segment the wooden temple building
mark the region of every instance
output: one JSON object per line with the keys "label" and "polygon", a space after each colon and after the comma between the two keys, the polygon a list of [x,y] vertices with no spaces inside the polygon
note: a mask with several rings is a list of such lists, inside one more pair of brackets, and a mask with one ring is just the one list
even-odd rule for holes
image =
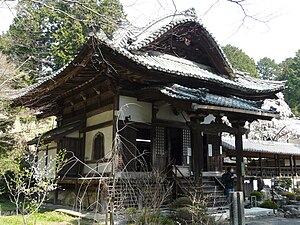
{"label": "wooden temple building", "polygon": [[[109,39],[101,32],[89,38],[75,58],[63,68],[33,85],[20,91],[13,101],[15,105],[27,107],[39,111],[38,118],[57,116],[57,127],[29,143],[36,144],[42,138],[44,145],[39,148],[39,156],[54,156],[59,149],[67,148],[69,157],[75,156],[78,160],[65,166],[63,170],[64,175],[60,185],[67,185],[72,188],[84,179],[110,178],[113,174],[122,177],[122,173],[139,174],[154,170],[165,171],[172,166],[182,176],[191,177],[198,186],[202,185],[205,177],[222,173],[226,166],[223,161],[226,154],[234,159],[237,177],[237,190],[243,190],[245,172],[243,157],[259,157],[259,155],[275,160],[273,166],[280,165],[281,159],[290,159],[287,154],[281,158],[277,156],[282,154],[243,152],[243,135],[246,130],[244,126],[246,121],[251,122],[258,119],[269,120],[278,115],[275,108],[266,109],[261,107],[266,98],[276,98],[276,94],[284,89],[284,82],[262,80],[251,77],[247,74],[233,69],[220,47],[212,36],[199,21],[192,10],[162,18],[141,29],[136,28],[129,24],[122,24]],[[229,133],[234,137],[230,143],[222,141],[222,133]],[[256,166],[261,169],[261,159]],[[224,123],[224,116],[230,123]],[[117,162],[113,157],[118,156]]]}

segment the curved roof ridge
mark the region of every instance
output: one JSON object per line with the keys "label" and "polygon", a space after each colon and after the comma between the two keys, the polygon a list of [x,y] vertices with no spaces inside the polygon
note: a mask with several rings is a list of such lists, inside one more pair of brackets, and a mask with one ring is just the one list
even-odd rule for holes
{"label": "curved roof ridge", "polygon": [[[171,29],[178,25],[183,24],[189,22],[194,22],[198,24],[203,30],[206,36],[209,40],[213,46],[219,53],[219,55],[224,63],[228,71],[228,73],[233,75],[233,69],[223,50],[214,37],[203,24],[201,20],[196,15],[196,11],[192,8],[183,12],[178,12],[173,14],[169,14],[152,21],[142,28],[139,29],[140,31],[134,34],[135,37],[131,39],[129,44],[127,46],[123,45],[122,47],[126,47],[130,51],[137,51],[144,47],[148,44],[152,42]],[[123,38],[126,39],[126,37]]]}
{"label": "curved roof ridge", "polygon": [[184,14],[185,13],[177,13],[175,14],[170,14],[160,18],[153,21],[148,25],[141,29],[141,31],[136,35],[136,39],[128,48],[128,50],[138,50],[153,41],[160,36],[177,25],[182,24],[188,22],[198,22],[197,17]]}

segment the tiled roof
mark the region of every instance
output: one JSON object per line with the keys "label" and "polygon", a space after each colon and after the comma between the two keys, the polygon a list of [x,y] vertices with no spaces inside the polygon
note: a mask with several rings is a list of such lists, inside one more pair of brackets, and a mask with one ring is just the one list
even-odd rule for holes
{"label": "tiled roof", "polygon": [[80,127],[84,123],[81,121],[74,121],[76,122],[69,123],[64,125],[60,127],[55,128],[43,134],[39,137],[35,138],[28,142],[30,144],[34,144],[39,142],[40,141],[45,141],[50,140],[58,136],[62,135],[66,135],[72,132]]}
{"label": "tiled roof", "polygon": [[237,74],[234,80],[227,79],[221,76],[208,71],[204,69],[201,65],[191,61],[166,54],[155,52],[151,52],[136,54],[132,54],[124,50],[120,52],[125,56],[133,60],[137,63],[146,67],[150,69],[173,74],[175,75],[195,78],[200,80],[213,82],[229,88],[238,89],[244,92],[263,93],[273,91],[281,91],[284,85],[284,82],[278,81],[269,81],[257,79],[241,73]]}
{"label": "tiled roof", "polygon": [[161,93],[169,97],[182,100],[188,100],[196,103],[200,103],[209,105],[213,105],[231,108],[234,108],[246,110],[262,112],[268,112],[275,113],[271,110],[265,110],[261,109],[262,101],[254,101],[248,100],[234,96],[222,96],[217,94],[211,93],[208,89],[202,88],[191,88],[185,87],[181,85],[175,84],[171,84],[166,86],[161,85],[144,88],[144,90],[151,89],[157,90]]}
{"label": "tiled roof", "polygon": [[164,18],[151,23],[143,29],[139,29],[129,24],[121,26],[114,34],[113,39],[104,38],[102,32],[98,39],[106,45],[138,64],[143,66],[150,70],[154,70],[169,73],[180,76],[196,78],[205,81],[210,81],[230,88],[237,89],[244,92],[261,93],[275,92],[283,90],[285,82],[281,81],[272,81],[257,79],[250,76],[245,73],[239,72],[235,73],[234,79],[229,79],[224,76],[208,71],[205,66],[186,59],[154,51],[140,51],[141,48],[153,41],[175,26],[181,24],[192,21],[200,24],[203,28],[205,34],[211,42],[212,48],[217,49],[225,64],[230,68],[232,68],[221,48],[213,37],[201,23],[197,18],[192,9],[184,13],[180,13],[164,17]]}
{"label": "tiled roof", "polygon": [[[174,15],[167,16],[152,23],[142,29],[134,27],[129,24],[122,24],[119,28],[113,35],[112,39],[107,38],[103,32],[99,32],[97,37],[101,44],[107,47],[129,59],[135,63],[151,70],[168,73],[180,77],[188,77],[217,84],[226,88],[235,89],[243,93],[250,95],[253,93],[269,93],[281,91],[286,83],[278,81],[269,81],[256,79],[242,73],[236,73],[232,79],[226,78],[226,77],[209,71],[205,66],[189,60],[162,53],[151,51],[145,52],[140,50],[145,46],[177,25],[192,21],[197,23],[203,27],[203,32],[210,41],[212,48],[217,49],[225,65],[229,68],[231,68],[230,64],[223,53],[222,50],[210,33],[205,29],[192,10],[183,13],[179,13]],[[16,95],[11,97],[15,99],[23,96],[40,86],[40,85],[58,77],[67,67],[72,66],[72,61],[60,70],[35,84],[19,91]]]}
{"label": "tiled roof", "polygon": [[[268,141],[262,141],[245,139],[243,141],[243,150],[248,152],[267,153],[275,154],[296,155],[300,155],[300,145],[289,143],[278,142]],[[222,145],[226,148],[230,150],[235,150],[235,140],[231,138],[226,138],[222,140]]]}

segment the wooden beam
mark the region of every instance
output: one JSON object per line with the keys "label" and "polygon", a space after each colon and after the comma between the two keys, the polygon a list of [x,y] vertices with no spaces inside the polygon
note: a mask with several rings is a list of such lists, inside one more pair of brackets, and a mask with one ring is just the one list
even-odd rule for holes
{"label": "wooden beam", "polygon": [[[278,115],[280,114],[267,113],[259,111],[253,111],[241,109],[225,107],[221,106],[207,105],[198,104],[194,104],[193,108],[197,111],[206,110],[210,110],[220,112],[229,112],[233,113],[249,115],[254,116],[258,118],[272,119],[272,118],[280,116]],[[240,114],[239,117],[241,116]]]}
{"label": "wooden beam", "polygon": [[297,169],[296,162],[296,158],[294,155],[293,157],[294,171],[294,175],[297,176]]}
{"label": "wooden beam", "polygon": [[244,190],[243,171],[243,150],[242,129],[242,125],[238,124],[238,132],[235,136],[236,155],[236,166],[237,184],[237,191],[242,191]]}
{"label": "wooden beam", "polygon": [[259,153],[259,163],[261,174],[260,173],[261,177],[262,179],[263,177],[263,170],[262,157],[261,153]]}
{"label": "wooden beam", "polygon": [[206,133],[207,134],[216,134],[224,132],[232,134],[239,134],[240,131],[242,135],[243,134],[248,130],[244,128],[240,128],[240,129],[228,126],[226,124],[220,123],[212,123],[210,124],[201,124],[199,125],[202,132]]}
{"label": "wooden beam", "polygon": [[105,121],[107,122],[100,123],[92,126],[86,127],[80,130],[82,132],[87,132],[92,131],[98,129],[100,129],[106,127],[111,126],[113,125],[113,121]]}
{"label": "wooden beam", "polygon": [[294,176],[293,165],[293,157],[291,154],[289,158],[291,172],[291,176]]}
{"label": "wooden beam", "polygon": [[196,186],[198,186],[198,187],[202,185],[202,175],[204,162],[203,147],[203,138],[202,133],[200,127],[200,122],[199,118],[191,118],[191,131],[192,151],[192,165]]}
{"label": "wooden beam", "polygon": [[281,172],[280,159],[280,155],[278,154],[276,155],[277,165],[278,171],[278,175],[281,176]]}

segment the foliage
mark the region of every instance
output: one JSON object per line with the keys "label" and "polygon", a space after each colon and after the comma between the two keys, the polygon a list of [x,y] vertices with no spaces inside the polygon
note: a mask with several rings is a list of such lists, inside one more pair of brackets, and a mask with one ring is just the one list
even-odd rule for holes
{"label": "foliage", "polygon": [[224,47],[223,48],[224,51],[226,56],[233,67],[234,68],[243,72],[247,72],[248,73],[252,76],[254,77],[258,77],[258,73],[256,69],[255,61],[251,58],[245,53],[240,49],[234,46],[228,44]]}
{"label": "foliage", "polygon": [[148,209],[144,208],[140,212],[135,208],[128,208],[126,209],[125,209],[124,213],[127,220],[127,224],[148,224],[167,225],[175,225],[175,222],[171,219],[167,217],[162,216],[159,212],[155,212],[151,213],[152,212],[143,213],[144,210],[149,211]]}
{"label": "foliage", "polygon": [[300,195],[296,195],[296,196],[295,200],[300,201]]}
{"label": "foliage", "polygon": [[176,223],[171,219],[167,217],[162,216],[159,214],[148,214],[144,215],[142,214],[138,219],[137,223],[134,224],[148,224],[153,225],[151,224],[160,225],[175,225]]}
{"label": "foliage", "polygon": [[295,200],[296,198],[296,197],[295,193],[289,192],[283,192],[282,195],[284,196],[289,200]]}
{"label": "foliage", "polygon": [[197,196],[197,194],[195,193],[190,193],[189,197],[185,197],[176,199],[172,204],[172,205],[176,210],[175,220],[179,222],[181,224],[194,224],[211,225],[215,224],[214,218],[211,218],[207,213],[207,203],[205,198]]}
{"label": "foliage", "polygon": [[271,200],[267,200],[263,202],[260,206],[260,207],[265,208],[273,209],[277,209],[279,206],[277,203]]}
{"label": "foliage", "polygon": [[295,55],[295,56],[291,58],[287,58],[287,59],[280,63],[280,72],[278,76],[277,75],[277,80],[286,80],[287,82],[287,88],[284,90],[285,98],[287,102],[292,109],[295,115],[300,115],[300,91],[299,87],[300,83],[300,50],[298,50]]}
{"label": "foliage", "polygon": [[282,188],[289,189],[292,185],[292,179],[290,178],[279,178],[278,183],[278,185],[282,187]]}
{"label": "foliage", "polygon": [[0,51],[3,52],[29,75],[29,81],[34,82],[36,79],[56,70],[64,65],[74,57],[82,45],[87,39],[90,32],[94,32],[100,29],[110,35],[116,27],[118,22],[124,17],[123,9],[118,0],[105,0],[101,1],[93,0],[80,0],[76,1],[62,0],[47,0],[43,1],[39,0],[35,1],[19,0],[17,7],[17,14],[7,33],[0,38]]}
{"label": "foliage", "polygon": [[[13,126],[18,110],[11,107],[10,104],[11,103],[8,99],[12,92],[12,88],[17,74],[16,69],[14,64],[10,63],[4,55],[0,52],[0,176],[8,171],[15,170],[14,157],[16,157],[16,141],[13,132],[12,133]],[[4,190],[0,189],[0,193]]]}
{"label": "foliage", "polygon": [[20,157],[17,161],[19,165],[18,170],[11,174],[6,174],[3,176],[9,193],[10,200],[15,204],[16,208],[16,214],[21,214],[23,219],[23,223],[25,224],[29,223],[27,222],[28,217],[37,212],[45,201],[48,194],[57,188],[56,180],[54,175],[63,167],[66,162],[65,153],[64,149],[58,153],[54,159],[49,158],[47,159],[48,163],[45,165],[46,158],[41,157],[36,161],[36,156],[29,154],[25,154]]}
{"label": "foliage", "polygon": [[178,198],[177,198],[172,202],[171,207],[177,209],[175,208],[180,208],[192,205],[191,199],[187,197],[180,197]]}
{"label": "foliage", "polygon": [[279,66],[275,61],[274,59],[271,59],[267,57],[265,57],[261,59],[257,62],[257,69],[259,73],[260,77],[261,78],[265,80],[275,80],[279,72]]}
{"label": "foliage", "polygon": [[250,193],[250,196],[256,196],[257,201],[261,201],[263,197],[263,193],[259,191],[254,191]]}
{"label": "foliage", "polygon": [[0,201],[0,210],[2,213],[3,215],[3,212],[9,212],[14,211],[15,213],[16,208],[15,204],[13,204],[10,200],[6,198],[2,198]]}

